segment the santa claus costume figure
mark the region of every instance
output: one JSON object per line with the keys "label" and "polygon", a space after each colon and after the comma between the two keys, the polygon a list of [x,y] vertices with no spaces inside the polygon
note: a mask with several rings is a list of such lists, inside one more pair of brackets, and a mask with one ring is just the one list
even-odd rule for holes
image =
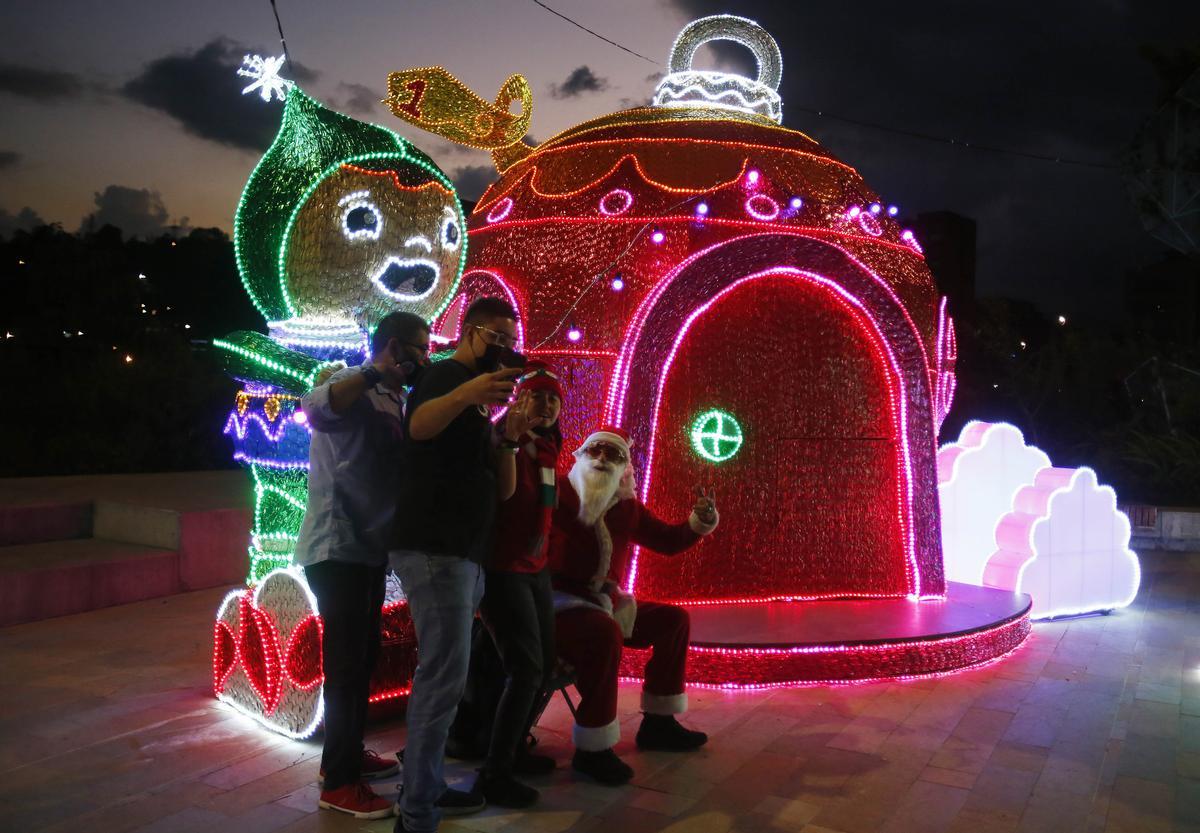
{"label": "santa claus costume figure", "polygon": [[623,646],[653,649],[646,667],[641,704],[644,717],[635,741],[643,749],[682,751],[697,748],[707,742],[706,734],[682,727],[674,716],[686,712],[685,671],[690,619],[684,607],[638,600],[621,590],[634,544],[664,555],[681,554],[715,529],[719,520],[713,498],[700,490],[690,518],[674,525],[658,518],[635,496],[628,434],[621,428],[606,427],[589,435],[574,455],[576,459],[568,477],[571,488],[562,487],[551,534],[550,561],[554,589],[556,645],[559,656],[575,669],[580,698],[573,735],[576,750],[572,767],[610,786],[630,781],[634,771],[612,751],[620,735],[617,717],[617,683]]}

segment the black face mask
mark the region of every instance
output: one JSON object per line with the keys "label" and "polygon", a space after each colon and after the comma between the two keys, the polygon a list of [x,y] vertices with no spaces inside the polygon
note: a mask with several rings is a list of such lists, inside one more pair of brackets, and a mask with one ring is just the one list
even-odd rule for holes
{"label": "black face mask", "polygon": [[410,361],[406,361],[401,364],[406,373],[405,384],[411,388],[415,388],[426,370],[426,365]]}
{"label": "black face mask", "polygon": [[486,343],[483,354],[476,359],[476,365],[479,370],[486,373],[496,371],[499,367],[501,359],[505,353],[505,349],[496,344]]}

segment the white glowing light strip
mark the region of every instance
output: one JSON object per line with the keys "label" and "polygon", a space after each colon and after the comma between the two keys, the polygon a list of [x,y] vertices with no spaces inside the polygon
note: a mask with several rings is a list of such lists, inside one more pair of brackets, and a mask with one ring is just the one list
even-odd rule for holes
{"label": "white glowing light strip", "polygon": [[414,246],[423,247],[426,252],[432,252],[433,245],[424,235],[415,235],[408,238],[404,243],[405,247]]}
{"label": "white glowing light strip", "polygon": [[762,85],[739,76],[707,71],[690,71],[682,73],[673,73],[665,77],[656,89],[652,102],[654,106],[667,107],[693,106],[699,101],[708,106],[720,107],[748,114],[765,116],[780,124],[782,120],[782,104],[778,94]]}
{"label": "white glowing light strip", "polygon": [[[343,234],[350,240],[368,239],[373,240],[378,240],[382,230],[382,222],[383,216],[377,206],[367,198],[368,191],[357,191],[339,200],[339,206],[345,204],[344,210],[342,214],[342,226]],[[352,230],[348,226],[350,213],[360,208],[368,209],[374,213],[376,220],[374,227]]]}
{"label": "white glowing light strip", "polygon": [[[437,288],[440,278],[440,266],[432,260],[421,258],[408,258],[402,259],[390,255],[370,280],[387,296],[397,300],[410,301],[419,300],[428,296]],[[417,294],[413,294],[395,291],[387,287],[382,281],[382,277],[392,265],[403,267],[424,265],[434,269],[434,278],[427,289]]]}

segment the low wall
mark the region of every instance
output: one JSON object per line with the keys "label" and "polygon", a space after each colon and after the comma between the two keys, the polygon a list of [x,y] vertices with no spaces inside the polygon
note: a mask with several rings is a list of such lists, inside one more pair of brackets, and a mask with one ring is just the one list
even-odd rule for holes
{"label": "low wall", "polygon": [[1131,506],[1123,508],[1130,517],[1132,529],[1131,548],[1135,550],[1157,550],[1181,552],[1200,552],[1200,508],[1188,507],[1161,507]]}

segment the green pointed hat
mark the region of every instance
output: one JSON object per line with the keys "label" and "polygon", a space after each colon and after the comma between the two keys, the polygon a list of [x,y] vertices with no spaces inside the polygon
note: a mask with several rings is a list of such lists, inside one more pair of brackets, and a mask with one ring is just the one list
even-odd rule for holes
{"label": "green pointed hat", "polygon": [[287,93],[281,126],[272,144],[253,171],[242,194],[234,222],[235,251],[240,275],[254,304],[269,322],[296,315],[287,291],[283,247],[291,220],[325,176],[347,163],[398,166],[417,166],[452,192],[453,184],[429,157],[392,131],[331,111],[293,85]]}

